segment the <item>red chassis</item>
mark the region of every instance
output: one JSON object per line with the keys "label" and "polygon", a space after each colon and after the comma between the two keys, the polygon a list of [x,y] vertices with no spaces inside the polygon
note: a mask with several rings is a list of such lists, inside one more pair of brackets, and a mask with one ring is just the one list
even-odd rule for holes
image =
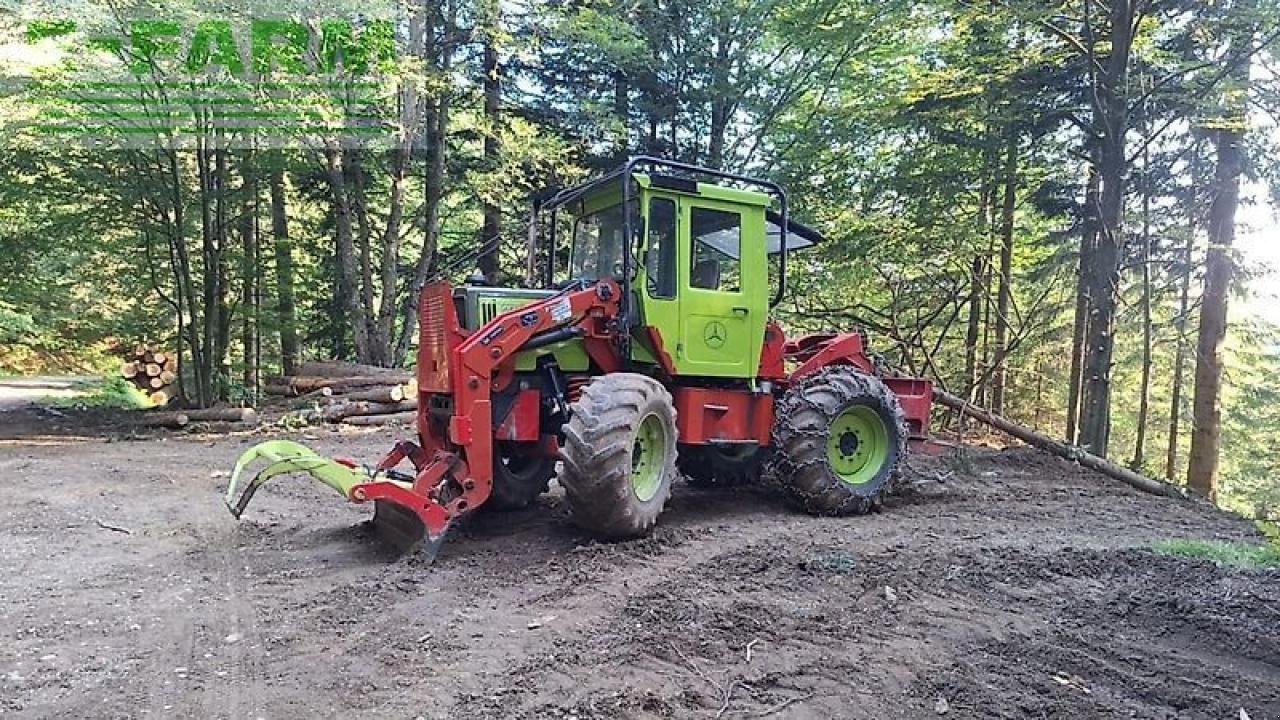
{"label": "red chassis", "polygon": [[[495,423],[493,395],[508,390],[515,377],[516,354],[530,345],[580,337],[590,359],[605,374],[624,368],[618,345],[620,287],[609,279],[585,289],[560,294],[501,315],[473,333],[461,327],[449,283],[433,283],[422,290],[419,309],[420,341],[418,356],[418,443],[401,442],[377,465],[373,481],[360,484],[350,494],[353,502],[377,501],[381,511],[385,503],[416,514],[431,541],[438,542],[453,520],[484,504],[492,492],[495,439],[536,443],[544,454],[557,454],[556,429],[540,427],[542,398],[540,389],[520,389]],[[852,365],[872,375],[875,371],[860,334],[809,335],[787,342],[780,325],[769,323],[755,390],[684,385],[676,378],[659,334],[647,333],[676,404],[680,443],[695,445],[752,442],[767,447],[771,442],[775,392],[783,391],[797,380],[831,365]],[[927,437],[932,385],[921,378],[884,378],[903,406],[912,440]],[[393,469],[407,458],[416,470],[409,487]]]}

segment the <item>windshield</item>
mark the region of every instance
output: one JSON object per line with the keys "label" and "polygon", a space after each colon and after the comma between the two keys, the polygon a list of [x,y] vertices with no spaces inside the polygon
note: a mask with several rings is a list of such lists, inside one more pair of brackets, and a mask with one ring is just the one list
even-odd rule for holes
{"label": "windshield", "polygon": [[624,218],[621,205],[615,205],[578,218],[574,224],[573,244],[570,262],[570,279],[596,280],[607,277],[622,278],[623,224]]}

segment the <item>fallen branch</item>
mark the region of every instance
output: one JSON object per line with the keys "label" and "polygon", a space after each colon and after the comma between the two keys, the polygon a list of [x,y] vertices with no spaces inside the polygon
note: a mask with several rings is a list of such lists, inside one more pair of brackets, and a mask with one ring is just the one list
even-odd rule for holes
{"label": "fallen branch", "polygon": [[132,530],[128,528],[107,523],[99,519],[95,518],[94,521],[96,525],[104,529],[129,535],[133,534]]}
{"label": "fallen branch", "polygon": [[796,703],[802,702],[812,697],[815,694],[811,692],[804,695],[791,698],[764,710],[758,713],[755,717],[766,717],[777,713]]}
{"label": "fallen branch", "polygon": [[934,399],[943,405],[997,429],[1045,452],[1076,462],[1085,467],[1122,482],[1144,492],[1167,497],[1183,497],[1182,491],[1170,484],[1150,478],[1112,463],[1081,448],[1058,441],[973,405],[956,396],[936,388],[933,392]]}

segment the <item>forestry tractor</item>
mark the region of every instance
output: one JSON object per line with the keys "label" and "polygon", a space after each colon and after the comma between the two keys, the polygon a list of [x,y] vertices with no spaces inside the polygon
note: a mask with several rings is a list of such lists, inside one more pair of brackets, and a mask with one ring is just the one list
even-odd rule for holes
{"label": "forestry tractor", "polygon": [[[374,503],[374,530],[402,550],[421,546],[433,559],[448,528],[472,512],[527,507],[558,477],[574,523],[603,539],[631,538],[652,531],[681,472],[695,485],[736,485],[764,475],[797,506],[815,515],[865,514],[880,504],[911,441],[926,439],[932,399],[930,381],[881,372],[860,332],[808,335],[790,340],[769,314],[786,293],[788,255],[822,241],[816,232],[789,219],[786,193],[773,182],[649,157],[635,157],[610,175],[561,191],[536,205],[531,266],[542,276],[539,290],[490,287],[478,282],[458,287],[439,277],[420,288],[416,441],[401,441],[374,466],[324,458],[299,444],[279,440],[258,445],[239,458],[227,492],[228,508],[239,519],[256,490],[273,476],[308,473],[355,503]],[[245,470],[257,459],[268,465],[245,484]]]}

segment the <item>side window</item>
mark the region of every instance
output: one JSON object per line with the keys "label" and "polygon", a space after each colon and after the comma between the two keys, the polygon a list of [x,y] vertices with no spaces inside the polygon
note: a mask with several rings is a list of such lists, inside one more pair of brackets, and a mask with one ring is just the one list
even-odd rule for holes
{"label": "side window", "polygon": [[677,245],[676,206],[673,200],[666,198],[655,198],[650,201],[647,234],[645,265],[648,295],[655,298],[674,298],[676,294],[676,257]]}
{"label": "side window", "polygon": [[691,254],[690,285],[694,288],[732,292],[739,292],[741,288],[741,217],[738,213],[694,207],[690,219],[693,246]]}

